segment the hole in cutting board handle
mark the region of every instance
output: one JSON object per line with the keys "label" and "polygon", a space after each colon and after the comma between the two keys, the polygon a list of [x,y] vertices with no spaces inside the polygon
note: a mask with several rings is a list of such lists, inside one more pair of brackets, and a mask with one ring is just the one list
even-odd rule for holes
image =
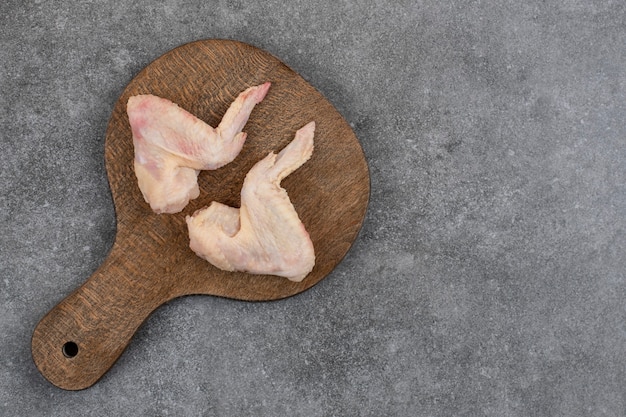
{"label": "hole in cutting board handle", "polygon": [[72,341],[68,341],[63,345],[62,350],[63,353],[65,357],[70,358],[71,358],[75,357],[78,353],[79,349],[77,344],[76,343]]}

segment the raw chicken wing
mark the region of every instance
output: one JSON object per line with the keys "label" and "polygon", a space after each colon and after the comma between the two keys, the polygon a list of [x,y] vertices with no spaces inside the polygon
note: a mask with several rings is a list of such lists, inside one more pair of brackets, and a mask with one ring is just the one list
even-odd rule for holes
{"label": "raw chicken wing", "polygon": [[182,210],[190,200],[199,196],[197,178],[200,170],[211,170],[216,169],[232,161],[239,153],[246,138],[246,133],[241,131],[254,107],[263,100],[270,86],[269,82],[262,85],[248,88],[239,95],[226,112],[218,126],[214,128],[169,100],[152,95],[139,95],[128,98],[127,111],[132,132],[135,154],[134,165],[139,187],[146,201],[155,213],[176,213]]}
{"label": "raw chicken wing", "polygon": [[190,247],[195,253],[220,269],[231,271],[244,271],[256,274],[267,274],[281,276],[297,282],[301,281],[312,270],[315,263],[315,256],[312,242],[287,193],[280,185],[281,180],[305,163],[312,155],[315,123],[311,122],[296,132],[294,140],[278,154],[271,153],[252,167],[246,176],[241,193],[241,209],[235,208],[216,202],[186,218],[190,237]]}

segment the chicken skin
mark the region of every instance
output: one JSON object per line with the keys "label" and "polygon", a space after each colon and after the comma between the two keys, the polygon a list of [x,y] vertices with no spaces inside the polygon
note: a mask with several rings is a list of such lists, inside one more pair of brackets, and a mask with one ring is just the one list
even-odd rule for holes
{"label": "chicken skin", "polygon": [[296,132],[294,140],[278,154],[271,153],[252,167],[245,178],[241,192],[241,208],[237,209],[217,202],[186,217],[190,239],[190,247],[196,254],[222,270],[233,271],[243,271],[255,274],[264,274],[281,276],[297,282],[302,281],[314,267],[315,257],[313,244],[286,191],[280,185],[281,180],[301,166],[310,158],[313,151],[315,123],[311,122]]}
{"label": "chicken skin", "polygon": [[130,97],[127,103],[127,111],[131,128],[135,153],[134,167],[139,187],[145,200],[155,213],[178,213],[193,199],[199,196],[197,178],[200,170],[214,170],[234,160],[241,150],[246,138],[246,133],[242,131],[254,107],[263,100],[270,86],[269,82],[264,84],[248,88],[239,95],[227,110],[218,126],[214,128],[169,100],[152,95],[139,95]]}

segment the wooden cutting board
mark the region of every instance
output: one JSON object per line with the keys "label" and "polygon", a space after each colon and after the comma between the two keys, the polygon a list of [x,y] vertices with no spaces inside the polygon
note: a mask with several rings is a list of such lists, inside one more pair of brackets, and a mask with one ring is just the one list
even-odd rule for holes
{"label": "wooden cutting board", "polygon": [[[105,151],[106,167],[116,213],[117,235],[110,253],[98,270],[81,286],[49,312],[36,326],[32,339],[32,353],[37,368],[53,384],[64,389],[75,390],[90,387],[115,363],[138,328],[157,307],[176,297],[192,294],[205,294],[243,300],[276,300],[297,294],[311,287],[327,276],[346,254],[356,237],[364,219],[370,191],[368,167],[358,140],[348,124],[329,102],[300,76],[269,53],[246,44],[227,40],[204,40],[183,45],[158,58],[132,80],[115,105],[106,134]],[[316,121],[315,146],[312,158],[282,182],[312,239],[316,254],[316,266],[302,282],[296,283],[283,278],[222,271],[196,256],[189,248],[185,216],[215,201],[238,207],[243,179],[250,168],[269,153],[279,151],[291,141],[296,130],[311,121]],[[264,101],[256,106],[244,130],[249,134],[240,155],[231,163],[215,171],[202,171],[199,177],[200,195],[178,214],[154,214],[142,197],[133,169],[134,152],[126,108],[127,99],[133,95],[149,93],[169,99],[215,127],[235,97],[246,88],[269,81],[273,84]]]}

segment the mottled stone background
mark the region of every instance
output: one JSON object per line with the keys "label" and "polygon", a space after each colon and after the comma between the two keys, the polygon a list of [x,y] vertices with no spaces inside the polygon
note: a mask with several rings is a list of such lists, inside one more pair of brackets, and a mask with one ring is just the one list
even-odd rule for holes
{"label": "mottled stone background", "polygon": [[[3,0],[0,4],[0,297],[0,416],[625,416],[626,410],[626,4],[622,0],[508,1],[227,1],[165,0],[160,2]],[[296,297],[277,302],[250,303],[200,296],[175,300],[156,311],[142,327],[116,365],[91,389],[68,393],[49,384],[36,370],[30,355],[30,336],[39,319],[90,275],[106,257],[115,237],[115,216],[104,169],[104,134],[113,105],[126,85],[145,65],[177,45],[203,38],[233,38],[270,51],[319,89],[353,126],[369,161],[372,189],[368,213],[361,233],[345,260],[321,284]]]}

